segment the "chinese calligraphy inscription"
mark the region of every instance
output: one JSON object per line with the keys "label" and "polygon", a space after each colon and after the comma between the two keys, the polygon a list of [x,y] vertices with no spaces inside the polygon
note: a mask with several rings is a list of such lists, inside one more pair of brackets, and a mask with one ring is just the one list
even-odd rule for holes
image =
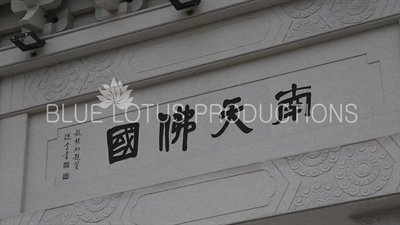
{"label": "chinese calligraphy inscription", "polygon": [[139,123],[131,123],[125,125],[117,126],[108,130],[107,133],[108,150],[109,156],[109,162],[110,164],[126,159],[131,158],[135,158],[137,155],[138,149],[139,127]]}

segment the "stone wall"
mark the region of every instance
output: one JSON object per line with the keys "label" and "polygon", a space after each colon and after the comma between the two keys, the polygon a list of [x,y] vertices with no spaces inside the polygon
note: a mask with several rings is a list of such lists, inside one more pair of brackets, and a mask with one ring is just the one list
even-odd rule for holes
{"label": "stone wall", "polygon": [[[149,40],[117,47],[91,55],[86,54],[67,60],[0,78],[0,224],[228,224],[374,198],[388,197],[400,192],[400,34],[399,30],[400,0],[370,0],[350,1],[308,0],[282,3],[275,0],[260,10],[207,24]],[[155,119],[160,111],[166,114],[168,105],[178,103],[203,113],[187,137],[187,150],[182,145],[182,135],[176,143],[161,147],[160,122]],[[278,92],[290,90],[295,84],[311,94],[312,106],[319,104],[328,106],[325,112],[319,107],[312,110],[313,116],[305,114],[307,109],[298,114],[298,120],[276,125],[274,118],[268,122],[269,105],[278,106]],[[224,124],[218,121],[219,110],[211,114],[216,122],[209,122],[212,108],[196,108],[198,104],[209,106],[240,97],[239,105],[250,104],[257,107],[248,114],[242,115],[241,120],[256,118],[254,122],[246,123],[250,130],[245,133],[236,123],[230,123],[222,135],[214,137]],[[124,124],[136,124],[137,155],[114,163],[110,159],[109,130]],[[102,103],[99,90],[112,83],[113,78],[129,86],[130,94],[138,108],[132,107],[122,111],[119,107],[97,108],[94,118],[83,118],[92,105]],[[399,223],[397,210],[382,213],[353,215],[355,224]],[[58,107],[58,121],[48,122],[49,103],[53,108]],[[79,148],[79,160],[71,150],[67,168],[65,164],[68,146]],[[339,119],[329,105],[344,113]],[[127,122],[126,112],[132,120],[141,115],[139,121]],[[101,24],[98,29],[111,25]],[[348,110],[347,105],[357,106]]]}

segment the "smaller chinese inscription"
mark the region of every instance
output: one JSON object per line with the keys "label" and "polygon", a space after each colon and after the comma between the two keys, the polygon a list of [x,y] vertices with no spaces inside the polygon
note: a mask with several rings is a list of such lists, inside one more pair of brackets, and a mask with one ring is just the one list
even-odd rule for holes
{"label": "smaller chinese inscription", "polygon": [[82,136],[83,136],[81,129],[76,129],[76,130],[63,134],[63,139],[62,148],[63,148],[61,157],[62,159],[62,170],[61,174],[62,176],[62,180],[65,180],[72,179],[74,173],[76,173],[72,171],[76,171],[80,169],[81,153]]}
{"label": "smaller chinese inscription", "polygon": [[81,158],[80,157],[81,142],[81,138],[82,134],[80,129],[77,129],[74,134],[75,139],[74,142],[74,150],[73,154],[74,166],[75,170],[79,170],[79,166]]}
{"label": "smaller chinese inscription", "polygon": [[69,179],[69,167],[70,163],[69,158],[70,145],[71,137],[71,133],[67,133],[64,135],[64,139],[63,152],[64,153],[61,157],[63,158],[63,172],[62,179],[65,180]]}

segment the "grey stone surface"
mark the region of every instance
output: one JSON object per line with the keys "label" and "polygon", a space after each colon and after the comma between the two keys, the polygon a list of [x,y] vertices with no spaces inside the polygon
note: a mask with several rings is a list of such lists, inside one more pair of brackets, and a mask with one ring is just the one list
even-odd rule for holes
{"label": "grey stone surface", "polygon": [[[130,45],[127,51],[126,45],[119,50],[124,56],[121,61],[117,60],[108,66],[101,69],[102,73],[99,77],[89,74],[88,79],[97,82],[101,82],[104,76],[111,74],[120,74],[122,80],[128,83],[136,82],[187,69],[200,66],[206,66],[211,63],[269,48],[284,43],[319,35],[334,30],[339,30],[345,27],[366,23],[384,17],[397,15],[399,6],[399,0],[372,0],[359,2],[349,12],[347,0],[337,2],[320,0],[316,1],[288,3],[238,17],[191,30],[178,33],[138,44]],[[71,76],[82,78],[81,84],[86,78],[84,74],[90,72],[83,68],[81,61],[100,56],[98,55],[84,57],[80,60],[75,60],[64,62],[57,66],[51,66],[42,69],[38,76],[41,77],[47,70],[53,71],[54,76],[63,74],[68,70]],[[120,33],[122,30],[115,30],[120,27],[128,29],[128,23],[123,25],[117,26],[111,23],[102,25],[102,29],[90,31],[90,36],[100,37],[104,35],[103,31],[108,29],[110,33]],[[94,91],[96,89],[85,89],[80,85],[75,85],[76,91],[74,92],[70,89],[62,89],[63,95],[58,98],[63,99]],[[24,103],[24,108],[43,104],[52,100],[47,98],[41,101],[42,96],[37,96],[38,92],[27,89],[19,91],[19,95],[33,95],[40,100],[33,103]],[[98,61],[92,61],[94,67],[114,51],[104,51]],[[58,56],[46,61],[55,64]],[[20,81],[12,85],[20,87],[25,85]],[[193,41],[198,37],[202,41]],[[15,110],[11,109],[4,112],[11,112]],[[5,58],[0,63],[9,60]],[[175,57],[166,57],[173,54]],[[207,41],[209,37],[213,41]],[[154,59],[149,61],[147,57]],[[23,73],[18,76],[25,76]]]}
{"label": "grey stone surface", "polygon": [[3,218],[17,215],[22,212],[22,208],[24,185],[25,164],[27,147],[27,140],[28,114],[21,114],[16,116],[7,118],[0,120],[0,144],[1,142],[0,161],[0,218]]}
{"label": "grey stone surface", "polygon": [[[376,141],[372,141],[339,148],[331,149],[300,155],[293,157],[287,158],[289,165],[298,175],[302,176],[302,184],[295,197],[291,207],[293,209],[301,209],[320,205],[333,204],[339,202],[348,201],[355,198],[373,196],[385,187],[391,181],[389,190],[383,191],[388,193],[397,191],[393,187],[399,183],[399,178],[398,173],[399,169],[397,163],[399,158],[395,161],[389,153]],[[397,146],[396,153],[400,152],[400,150]]]}
{"label": "grey stone surface", "polygon": [[0,86],[1,84],[0,92],[0,96],[8,96],[8,98],[2,97],[0,97],[0,112],[5,113],[5,112],[9,112],[11,109],[11,97],[10,99],[12,89],[13,81],[12,83],[13,77],[6,77],[8,78],[4,78],[0,79]]}
{"label": "grey stone surface", "polygon": [[[339,39],[333,42],[329,42],[207,73],[135,90],[133,94],[135,103],[139,105],[146,103],[161,104],[160,110],[166,113],[166,103],[196,104],[201,103],[208,105],[213,103],[222,104],[223,100],[241,96],[243,104],[276,104],[274,97],[277,92],[289,89],[292,82],[302,86],[311,85],[314,103],[331,104],[335,105],[353,103],[357,105],[358,122],[352,124],[338,121],[333,114],[333,122],[318,123],[305,123],[305,117],[301,115],[299,123],[289,123],[278,126],[256,122],[249,124],[255,130],[247,136],[238,129],[231,126],[221,138],[213,139],[211,135],[219,130],[223,124],[217,123],[209,124],[209,116],[200,116],[196,130],[188,135],[188,152],[182,152],[181,142],[171,146],[171,153],[159,152],[157,139],[160,125],[155,119],[158,111],[154,106],[149,111],[152,121],[146,122],[146,107],[141,110],[139,150],[137,158],[110,165],[108,161],[106,135],[106,131],[115,126],[112,108],[101,110],[102,115],[94,119],[105,121],[101,124],[83,123],[47,123],[45,112],[32,115],[30,126],[30,154],[27,166],[26,186],[25,207],[29,211],[40,205],[43,209],[57,206],[49,200],[56,197],[66,205],[85,198],[101,196],[213,172],[264,161],[326,149],[399,133],[398,94],[398,43],[392,36],[398,35],[398,26],[387,26],[379,29]],[[83,133],[80,171],[71,171],[71,179],[66,182],[61,180],[62,171],[61,150],[64,144],[62,138],[65,133],[72,133],[77,129],[81,129]],[[113,58],[123,57],[120,50],[113,57],[100,55],[98,64],[85,65],[92,70],[101,69],[111,64]],[[64,109],[64,117],[69,120],[74,120],[74,107],[69,106]],[[80,120],[84,119],[84,104],[79,102],[77,112]],[[48,92],[37,90],[42,98],[55,89],[47,87]],[[128,115],[130,120],[136,119],[137,111],[131,111]],[[49,95],[56,99],[69,91],[59,91],[58,95]],[[86,85],[78,82],[78,76],[70,76],[75,82],[67,83]],[[43,76],[41,80],[36,73],[36,85],[48,78]],[[92,191],[74,193],[74,187]],[[99,100],[88,100],[86,104],[98,104]],[[333,163],[327,163],[322,166],[324,170],[331,167]],[[310,175],[325,175],[320,172],[309,171]],[[118,115],[115,120],[124,120],[124,115]],[[321,115],[315,114],[317,120],[322,119]],[[351,117],[343,109],[344,116]],[[263,116],[263,120],[268,120],[268,116]],[[37,179],[38,173],[43,178]],[[251,113],[245,117],[251,118]]]}
{"label": "grey stone surface", "polygon": [[389,210],[376,213],[372,213],[365,215],[357,216],[356,219],[363,225],[396,225],[400,224],[400,209],[392,209],[394,210]]}
{"label": "grey stone surface", "polygon": [[172,189],[165,190],[154,193],[134,193],[133,197],[122,216],[122,221],[126,224],[158,224],[162,223],[169,224],[179,224],[183,223],[198,224],[202,220],[209,218],[207,221],[213,224],[213,217],[221,217],[218,222],[228,223],[233,219],[223,215],[236,213],[240,214],[248,210],[257,209],[259,215],[263,213],[272,214],[275,210],[284,191],[279,189],[285,187],[287,183],[276,169],[274,170],[261,170],[216,180],[212,180]]}
{"label": "grey stone surface", "polygon": [[[24,72],[65,61],[115,48],[185,30],[250,12],[288,1],[289,0],[268,0],[255,2],[251,0],[207,0],[207,3],[203,4],[196,8],[196,12],[190,19],[185,13],[177,12],[173,6],[167,2],[159,4],[155,1],[155,5],[159,5],[143,12],[131,13],[125,16],[116,15],[119,19],[111,19],[106,15],[105,21],[94,24],[90,24],[83,29],[77,29],[65,31],[62,35],[52,35],[46,38],[48,43],[46,48],[39,49],[37,58],[31,58],[29,54],[22,53],[18,48],[11,46],[4,49],[0,52],[0,67],[4,71],[0,76],[4,76]],[[132,10],[137,10],[137,1],[129,3]],[[76,9],[71,9],[71,13],[76,14]],[[78,10],[86,11],[87,7]],[[121,10],[122,15],[123,13],[127,10]],[[19,67],[22,63],[25,67]]]}
{"label": "grey stone surface", "polygon": [[[159,8],[159,17],[152,19],[153,11],[119,18],[85,29],[68,32],[49,40],[52,50],[43,50],[48,56],[57,53],[52,59],[38,67],[29,64],[36,61],[27,61],[24,65],[35,70],[0,78],[0,224],[227,224],[376,198],[385,198],[400,192],[400,97],[399,0],[375,0],[345,1],[321,0],[295,1],[266,8],[284,1],[266,1],[260,4],[261,10],[224,20],[232,9],[235,16],[243,13],[236,8],[257,2],[236,1],[203,1],[211,4],[201,4],[199,15],[185,20],[182,15],[173,14],[164,6]],[[106,134],[108,129],[122,124],[114,121],[124,120],[123,111],[116,109],[117,115],[114,119],[112,106],[94,118],[105,122],[100,124],[71,122],[47,123],[44,105],[56,102],[60,107],[60,119],[74,120],[75,107],[70,103],[77,103],[78,119],[82,120],[85,113],[85,106],[100,103],[95,97],[102,84],[109,84],[114,77],[135,89],[132,94],[137,105],[149,103],[160,104],[161,112],[166,112],[167,104],[221,104],[226,99],[241,97],[240,104],[267,105],[263,110],[267,121],[269,104],[277,105],[275,95],[280,91],[289,90],[293,83],[303,86],[311,85],[312,104],[340,105],[355,104],[358,119],[356,123],[345,122],[354,115],[344,111],[343,123],[333,115],[333,121],[307,123],[304,114],[300,114],[298,123],[292,121],[275,126],[269,123],[254,122],[247,124],[254,130],[246,135],[233,124],[217,139],[210,137],[222,127],[221,122],[210,123],[208,114],[200,117],[195,131],[188,135],[188,151],[182,151],[182,137],[167,150],[160,151],[158,142],[160,123],[155,120],[158,112],[155,106],[149,109],[150,122],[146,123],[146,108],[128,110],[131,121],[141,112],[138,156],[113,164],[109,164]],[[107,51],[91,51],[76,46],[88,44],[86,40],[71,37],[94,36],[94,42],[111,37],[102,30],[120,35],[156,26],[162,20],[179,22],[183,27],[164,31],[159,27],[155,29],[162,37],[133,44],[150,36],[144,35],[132,41],[129,36],[117,38],[120,43],[104,47]],[[79,170],[69,166],[68,179],[64,180],[64,160],[65,134],[72,134],[77,130],[81,130]],[[0,49],[0,71],[9,74],[10,63],[19,63],[27,57],[15,53],[10,49]],[[375,224],[385,215],[383,222],[391,224],[397,217],[397,211],[357,216],[361,224]],[[217,18],[199,16],[225,8]],[[68,52],[57,54],[74,45],[80,53]],[[325,116],[318,109],[314,115],[318,120]],[[254,115],[252,111],[240,118],[250,118]],[[181,31],[167,36],[161,35],[174,31]],[[56,45],[65,39],[65,45]],[[215,114],[212,120],[219,121]]]}
{"label": "grey stone surface", "polygon": [[[247,166],[145,188],[82,201],[70,205],[23,215],[3,220],[3,224],[159,224],[197,224],[201,223],[216,224],[227,224],[306,209],[317,209],[321,207],[395,193],[399,182],[399,178],[394,171],[398,171],[399,160],[393,160],[392,155],[375,140],[313,152],[292,157]],[[354,216],[362,224],[376,224],[372,221],[383,221],[387,224],[394,224],[398,216],[398,210],[393,211]],[[397,146],[396,154],[400,152]]]}

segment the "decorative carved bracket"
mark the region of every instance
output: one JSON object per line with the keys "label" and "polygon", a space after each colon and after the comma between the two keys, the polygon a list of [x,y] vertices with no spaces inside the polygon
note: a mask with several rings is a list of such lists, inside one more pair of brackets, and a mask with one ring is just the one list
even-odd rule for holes
{"label": "decorative carved bracket", "polygon": [[70,14],[69,9],[58,10],[55,14],[58,19],[58,21],[54,23],[47,21],[45,17],[47,11],[53,10],[60,6],[63,0],[22,0],[24,1],[16,0],[11,0],[11,8],[14,13],[22,19],[18,23],[20,26],[26,29],[38,32],[42,35],[46,35],[72,28],[73,16]]}
{"label": "decorative carved bracket", "polygon": [[119,9],[119,5],[121,1],[119,0],[95,0],[96,5],[108,11],[109,12],[117,11]]}
{"label": "decorative carved bracket", "polygon": [[100,7],[96,9],[96,19],[100,21],[127,14],[133,12],[137,11],[146,7],[147,3],[147,0],[134,0],[130,2],[122,2],[119,0],[95,0],[97,6],[99,6]]}

